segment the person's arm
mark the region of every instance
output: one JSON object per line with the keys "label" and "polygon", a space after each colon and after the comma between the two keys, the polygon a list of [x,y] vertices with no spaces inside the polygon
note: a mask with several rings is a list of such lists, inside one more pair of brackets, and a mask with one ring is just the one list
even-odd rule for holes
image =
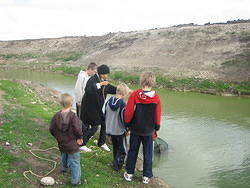
{"label": "person's arm", "polygon": [[161,106],[161,102],[159,97],[159,101],[156,105],[155,116],[155,129],[157,132],[160,128],[161,116],[161,109],[162,111]]}
{"label": "person's arm", "polygon": [[135,96],[134,98],[135,93],[133,92],[130,96],[129,98],[125,109],[124,122],[126,126],[130,126],[129,125],[131,122],[134,115],[135,101]]}
{"label": "person's arm", "polygon": [[110,84],[108,84],[105,88],[106,91],[104,91],[108,94],[116,94],[116,89],[118,89],[114,86]]}
{"label": "person's arm", "polygon": [[54,135],[55,129],[55,125],[56,127],[55,122],[55,116],[54,116],[51,121],[50,125],[49,130],[52,136],[56,136]]}
{"label": "person's arm", "polygon": [[75,93],[76,99],[76,103],[80,104],[81,102],[84,91],[82,90],[84,90],[84,86],[85,78],[83,75],[79,74],[75,87]]}
{"label": "person's arm", "polygon": [[99,82],[99,81],[94,80],[94,78],[90,78],[87,82],[85,89],[85,93],[96,93],[97,90],[101,89],[101,86],[105,86],[109,84],[108,81]]}

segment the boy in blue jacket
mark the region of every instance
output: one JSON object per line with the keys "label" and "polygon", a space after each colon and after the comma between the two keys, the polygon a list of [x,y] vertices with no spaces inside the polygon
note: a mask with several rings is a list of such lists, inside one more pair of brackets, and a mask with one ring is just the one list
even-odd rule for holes
{"label": "boy in blue jacket", "polygon": [[113,147],[113,167],[115,170],[119,170],[122,168],[126,154],[123,142],[124,140],[125,132],[126,132],[123,120],[125,105],[126,105],[123,99],[128,95],[129,91],[129,89],[126,84],[122,83],[117,86],[116,94],[115,97],[111,97],[107,102],[105,106],[105,117],[106,129],[106,133],[111,136]]}

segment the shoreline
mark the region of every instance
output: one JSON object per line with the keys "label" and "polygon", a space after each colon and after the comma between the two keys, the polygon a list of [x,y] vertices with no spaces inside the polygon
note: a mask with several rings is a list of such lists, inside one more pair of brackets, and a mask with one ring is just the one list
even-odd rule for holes
{"label": "shoreline", "polygon": [[[39,98],[38,103],[44,103],[49,105],[50,106],[58,106],[58,102],[60,94],[60,92],[45,86],[42,84],[38,84],[30,81],[22,80],[10,80],[10,81],[19,83],[20,84],[26,88],[28,92],[33,94]],[[170,186],[168,184],[158,177],[154,177],[151,181],[152,182],[145,187],[156,188],[160,187],[163,188],[170,188]],[[139,185],[134,186],[139,188],[145,186],[142,184],[137,184]],[[124,187],[130,187],[129,184]],[[1,80],[6,80],[4,79],[0,79]]]}
{"label": "shoreline", "polygon": [[[204,94],[215,95],[229,97],[250,97],[250,81],[235,83],[226,82],[222,81],[203,80],[198,78],[192,78],[172,79],[161,75],[157,75],[157,84],[155,88],[160,89],[167,89],[172,91],[183,92],[192,92]],[[110,74],[110,79],[116,83],[123,82],[129,85],[135,84],[134,85],[138,84],[139,76],[138,74],[123,72],[125,71],[115,71]],[[69,76],[76,77],[81,69],[79,67],[75,67],[71,71],[71,67],[67,67],[50,69],[33,69],[22,67],[19,69],[30,71],[41,72],[45,72],[57,74],[61,74]],[[0,65],[0,70],[19,70],[18,68],[6,67],[1,67]],[[226,89],[220,88],[215,89],[218,87],[227,87]],[[216,88],[210,88],[214,87]]]}

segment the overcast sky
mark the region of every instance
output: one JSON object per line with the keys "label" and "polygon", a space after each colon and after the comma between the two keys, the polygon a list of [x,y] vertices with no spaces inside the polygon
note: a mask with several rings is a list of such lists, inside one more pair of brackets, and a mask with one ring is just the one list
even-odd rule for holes
{"label": "overcast sky", "polygon": [[111,32],[124,31],[141,30],[154,28],[167,27],[179,24],[190,23],[203,24],[207,22],[226,22],[227,20],[246,19],[250,19],[250,0],[161,0],[0,0],[0,40],[8,40],[59,37],[65,36],[102,35]]}

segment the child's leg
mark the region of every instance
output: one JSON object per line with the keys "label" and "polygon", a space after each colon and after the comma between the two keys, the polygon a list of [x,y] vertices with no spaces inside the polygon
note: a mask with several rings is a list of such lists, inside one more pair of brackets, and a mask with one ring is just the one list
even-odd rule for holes
{"label": "child's leg", "polygon": [[84,140],[85,138],[84,143],[83,145],[86,145],[90,138],[95,134],[98,129],[98,126],[94,125],[91,125],[89,129],[88,127],[88,129],[84,135]]}
{"label": "child's leg", "polygon": [[71,183],[75,185],[80,184],[81,182],[81,174],[80,157],[80,152],[79,152],[72,154],[68,154],[68,165],[71,170]]}
{"label": "child's leg", "polygon": [[124,140],[124,135],[121,135],[117,136],[117,150],[116,161],[119,169],[121,169],[124,163],[124,161],[126,154],[123,142]]}
{"label": "child's leg", "polygon": [[143,165],[143,176],[145,176],[149,178],[153,177],[152,166],[152,162],[153,146],[153,142],[151,134],[150,136],[144,136],[142,137],[143,151],[143,160],[144,158]]}
{"label": "child's leg", "polygon": [[111,135],[112,142],[113,148],[113,155],[114,161],[115,163],[117,152],[118,147],[117,142],[117,136],[113,135]]}
{"label": "child's leg", "polygon": [[61,152],[61,170],[62,172],[66,172],[68,168],[67,162],[68,160],[68,154]]}
{"label": "child's leg", "polygon": [[104,119],[101,123],[100,135],[99,136],[98,142],[98,146],[103,146],[101,145],[105,144],[106,140],[106,125]]}
{"label": "child's leg", "polygon": [[138,154],[140,143],[141,141],[140,136],[132,135],[130,137],[130,148],[128,154],[126,165],[126,170],[128,174],[134,174],[135,166]]}

